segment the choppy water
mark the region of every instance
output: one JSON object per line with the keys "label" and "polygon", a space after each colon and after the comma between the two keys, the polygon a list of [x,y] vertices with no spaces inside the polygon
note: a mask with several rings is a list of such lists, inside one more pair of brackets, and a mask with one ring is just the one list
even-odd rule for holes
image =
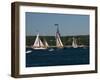
{"label": "choppy water", "polygon": [[26,52],[28,51],[30,53],[26,53],[26,63],[26,67],[34,67],[38,66],[36,67],[43,66],[50,66],[65,65],[74,65],[85,64],[89,64],[89,48],[66,48],[62,49],[52,48],[44,50],[34,50],[30,48],[26,48]]}

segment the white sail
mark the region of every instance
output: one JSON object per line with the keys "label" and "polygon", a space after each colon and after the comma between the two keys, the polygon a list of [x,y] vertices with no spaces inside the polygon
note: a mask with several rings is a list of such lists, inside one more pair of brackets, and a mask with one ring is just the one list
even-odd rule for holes
{"label": "white sail", "polygon": [[33,47],[39,47],[39,35],[38,33],[34,43]]}
{"label": "white sail", "polygon": [[45,47],[49,47],[49,46],[46,40],[44,38],[44,43]]}
{"label": "white sail", "polygon": [[41,47],[44,47],[44,45],[40,39],[39,40],[40,45],[39,43],[40,48]]}
{"label": "white sail", "polygon": [[72,47],[75,48],[79,47],[78,46],[75,38],[73,37]]}
{"label": "white sail", "polygon": [[34,43],[33,48],[36,49],[45,49],[45,47],[41,40],[40,41],[39,35],[38,33]]}

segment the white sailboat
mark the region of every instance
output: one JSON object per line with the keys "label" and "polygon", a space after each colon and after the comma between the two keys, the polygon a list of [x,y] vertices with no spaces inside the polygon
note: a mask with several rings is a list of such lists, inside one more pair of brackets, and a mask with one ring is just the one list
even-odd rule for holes
{"label": "white sailboat", "polygon": [[58,26],[57,26],[56,39],[56,47],[59,48],[63,48],[63,44],[60,38],[60,35]]}
{"label": "white sailboat", "polygon": [[39,33],[38,33],[33,46],[31,47],[34,49],[46,49],[46,48],[39,37]]}
{"label": "white sailboat", "polygon": [[77,48],[78,46],[75,38],[73,36],[72,46],[73,48]]}

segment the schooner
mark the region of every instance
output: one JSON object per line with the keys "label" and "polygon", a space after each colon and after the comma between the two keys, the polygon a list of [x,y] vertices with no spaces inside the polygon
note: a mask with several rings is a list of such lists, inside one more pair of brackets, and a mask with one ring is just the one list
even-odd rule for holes
{"label": "schooner", "polygon": [[35,41],[32,47],[34,49],[47,49],[48,45],[49,46],[46,40],[44,41],[44,45],[39,36],[39,32],[36,37]]}
{"label": "schooner", "polygon": [[59,48],[63,48],[64,47],[62,42],[60,38],[59,28],[58,24],[56,24],[54,25],[58,27],[57,28],[56,37],[55,36],[56,40],[56,47]]}

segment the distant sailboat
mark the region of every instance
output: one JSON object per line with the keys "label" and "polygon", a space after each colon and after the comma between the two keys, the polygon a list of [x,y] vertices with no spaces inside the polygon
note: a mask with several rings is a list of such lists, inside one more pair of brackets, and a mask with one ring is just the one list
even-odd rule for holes
{"label": "distant sailboat", "polygon": [[30,50],[28,51],[25,52],[27,53],[31,53],[33,51]]}
{"label": "distant sailboat", "polygon": [[44,45],[39,37],[39,33],[38,33],[33,46],[31,47],[34,49],[46,49],[45,45]]}
{"label": "distant sailboat", "polygon": [[56,47],[61,48],[63,48],[63,44],[60,38],[60,36],[58,24],[54,24],[57,26],[56,39]]}
{"label": "distant sailboat", "polygon": [[73,48],[77,48],[78,46],[75,38],[73,36],[72,46]]}

